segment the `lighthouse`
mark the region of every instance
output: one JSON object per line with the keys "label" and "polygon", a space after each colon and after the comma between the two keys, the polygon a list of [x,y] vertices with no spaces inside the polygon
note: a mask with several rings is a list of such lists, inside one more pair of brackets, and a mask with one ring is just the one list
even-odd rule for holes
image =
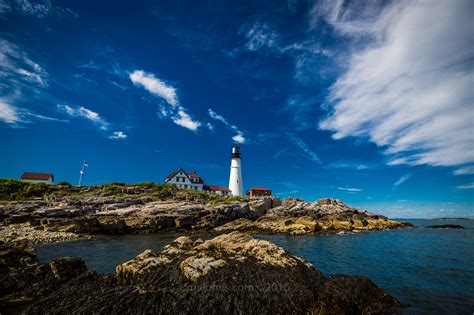
{"label": "lighthouse", "polygon": [[233,146],[232,150],[231,161],[231,165],[229,183],[229,188],[231,191],[233,196],[238,196],[242,197],[244,196],[242,180],[241,163],[241,159],[240,148],[237,146]]}

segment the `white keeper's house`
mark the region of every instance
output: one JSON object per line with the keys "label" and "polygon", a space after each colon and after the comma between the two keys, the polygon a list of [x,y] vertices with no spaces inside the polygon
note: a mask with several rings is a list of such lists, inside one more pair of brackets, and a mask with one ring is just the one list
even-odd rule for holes
{"label": "white keeper's house", "polygon": [[167,176],[164,182],[166,184],[174,185],[179,188],[186,189],[192,189],[196,191],[202,192],[211,193],[224,196],[230,196],[231,194],[230,189],[212,185],[205,185],[202,177],[195,172],[189,173],[185,172],[181,167],[179,170],[173,172]]}

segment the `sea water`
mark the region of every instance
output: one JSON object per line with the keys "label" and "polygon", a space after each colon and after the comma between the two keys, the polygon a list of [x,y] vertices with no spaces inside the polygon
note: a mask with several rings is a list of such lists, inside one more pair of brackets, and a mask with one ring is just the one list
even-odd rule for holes
{"label": "sea water", "polygon": [[[474,314],[474,221],[406,220],[417,227],[385,231],[313,236],[255,236],[275,243],[293,254],[304,258],[312,263],[327,276],[338,273],[350,275],[367,275],[371,280],[404,303],[412,306],[406,310],[406,313]],[[106,236],[95,239],[37,246],[38,258],[42,263],[61,256],[83,257],[88,267],[96,269],[98,273],[113,273],[117,265],[133,258],[146,249],[159,250],[180,235],[158,235],[145,235]],[[429,229],[427,225],[454,224],[462,225],[466,229]]]}

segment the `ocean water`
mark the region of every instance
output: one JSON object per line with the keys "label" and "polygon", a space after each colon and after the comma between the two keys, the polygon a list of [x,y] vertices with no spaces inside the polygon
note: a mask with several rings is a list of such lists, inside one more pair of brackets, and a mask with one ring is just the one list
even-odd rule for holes
{"label": "ocean water", "polygon": [[[423,313],[442,314],[474,314],[474,221],[402,220],[413,224],[418,227],[395,230],[363,233],[311,236],[255,236],[271,241],[297,256],[307,259],[326,275],[339,273],[351,275],[365,275],[378,285],[403,302],[411,306],[404,313],[413,314]],[[45,262],[62,256],[83,257],[89,268],[95,268],[98,273],[110,273],[115,271],[115,266],[133,258],[146,249],[158,250],[180,235],[175,235],[142,235],[108,236],[93,240],[84,240],[58,244],[42,245],[37,247],[39,260]],[[462,225],[466,229],[427,229],[425,225],[454,224]]]}

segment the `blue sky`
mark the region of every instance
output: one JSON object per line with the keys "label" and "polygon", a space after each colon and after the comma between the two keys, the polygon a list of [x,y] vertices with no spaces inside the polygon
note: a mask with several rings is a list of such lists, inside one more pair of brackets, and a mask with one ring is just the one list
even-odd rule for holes
{"label": "blue sky", "polygon": [[474,47],[473,2],[468,0],[420,2],[414,1],[314,1],[210,1],[205,4],[194,1],[58,1],[0,0],[0,138],[3,150],[0,160],[0,177],[19,178],[24,171],[53,172],[57,181],[77,182],[82,161],[90,163],[82,183],[162,181],[167,174],[181,166],[188,171],[196,171],[210,184],[227,186],[231,145],[238,143],[242,149],[244,188],[263,186],[271,188],[275,195],[301,197],[311,201],[324,197],[339,198],[352,205],[395,217],[473,216],[474,186],[473,73]]}

